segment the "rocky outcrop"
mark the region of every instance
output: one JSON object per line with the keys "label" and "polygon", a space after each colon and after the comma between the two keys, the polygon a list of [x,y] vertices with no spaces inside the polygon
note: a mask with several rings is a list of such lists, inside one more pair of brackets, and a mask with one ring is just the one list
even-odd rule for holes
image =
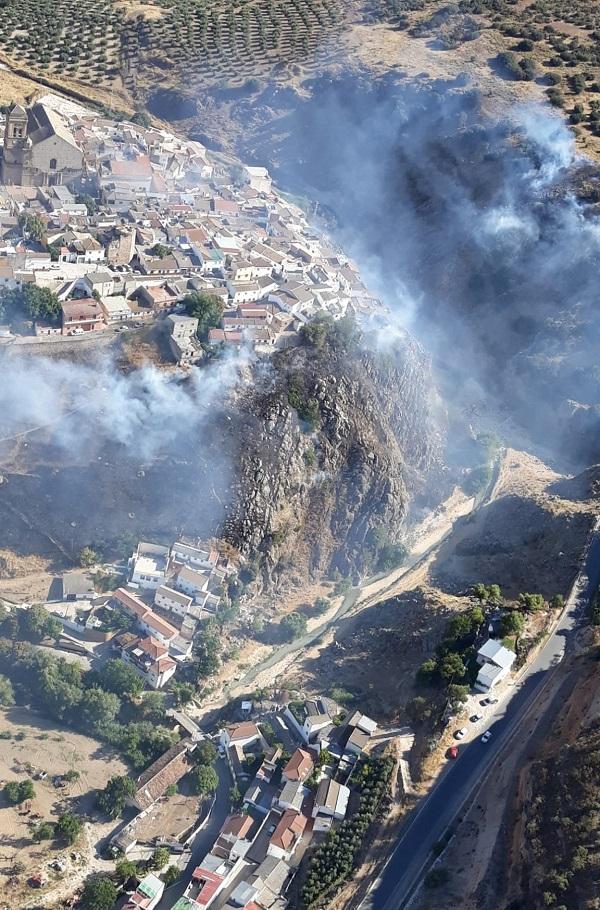
{"label": "rocky outcrop", "polygon": [[282,575],[315,576],[336,567],[343,573],[363,573],[374,567],[383,546],[403,539],[412,499],[422,493],[429,477],[428,493],[435,491],[441,460],[441,434],[427,358],[416,343],[406,338],[391,354],[365,350],[350,352],[329,347],[319,351],[309,345],[283,351],[273,357],[268,367],[259,367],[250,391],[239,396],[236,405],[241,443],[235,504],[226,523],[226,535],[246,555],[258,553],[263,577],[272,586]]}

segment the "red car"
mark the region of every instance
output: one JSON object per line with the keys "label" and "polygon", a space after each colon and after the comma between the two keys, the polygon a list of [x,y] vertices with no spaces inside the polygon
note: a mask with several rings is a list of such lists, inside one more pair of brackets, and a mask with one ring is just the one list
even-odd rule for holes
{"label": "red car", "polygon": [[459,753],[459,749],[458,746],[451,746],[448,750],[447,756],[451,759],[457,759]]}

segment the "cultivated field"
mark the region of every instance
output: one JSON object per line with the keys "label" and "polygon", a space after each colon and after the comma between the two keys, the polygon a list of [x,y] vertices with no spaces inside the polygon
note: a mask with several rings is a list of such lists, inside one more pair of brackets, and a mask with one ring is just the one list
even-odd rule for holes
{"label": "cultivated field", "polygon": [[[86,872],[97,867],[93,845],[114,827],[114,823],[100,824],[94,822],[93,829],[85,829],[79,843],[71,849],[50,841],[34,844],[31,835],[33,826],[43,821],[55,821],[65,810],[84,815],[92,812],[96,789],[104,786],[110,776],[127,772],[124,763],[96,741],[45,721],[42,716],[23,708],[12,708],[0,710],[0,734],[11,734],[11,739],[0,738],[0,786],[11,780],[23,781],[43,769],[49,776],[44,780],[34,780],[35,796],[31,801],[16,807],[9,806],[4,798],[0,796],[0,910],[5,906],[12,910],[39,902],[42,894],[64,888],[59,879],[64,879],[67,893],[75,888],[78,879],[83,879]],[[80,779],[60,789],[53,785],[53,776],[63,775],[70,770],[79,771]],[[48,877],[48,885],[41,891],[32,891],[26,884],[27,877],[42,872]],[[49,870],[48,862],[60,856],[68,857],[68,868],[62,876]],[[75,859],[69,857],[73,850],[81,855]]]}

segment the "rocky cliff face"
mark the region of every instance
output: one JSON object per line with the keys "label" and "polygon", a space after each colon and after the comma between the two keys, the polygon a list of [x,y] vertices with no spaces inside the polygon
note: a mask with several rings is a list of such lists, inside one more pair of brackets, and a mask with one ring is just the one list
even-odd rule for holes
{"label": "rocky cliff face", "polygon": [[375,566],[384,545],[402,541],[412,500],[425,492],[434,497],[441,463],[441,432],[428,362],[417,344],[407,339],[391,355],[362,349],[351,352],[327,345],[321,350],[309,345],[283,351],[258,370],[251,387],[236,402],[240,448],[236,501],[226,524],[227,535],[245,555],[259,553],[262,577],[273,587],[283,575],[313,576],[336,567],[343,573],[362,573]]}

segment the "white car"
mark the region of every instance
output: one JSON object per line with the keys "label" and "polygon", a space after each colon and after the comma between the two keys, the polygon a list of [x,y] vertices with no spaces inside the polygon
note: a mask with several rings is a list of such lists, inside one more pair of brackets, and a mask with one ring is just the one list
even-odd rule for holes
{"label": "white car", "polygon": [[481,740],[482,743],[487,743],[490,739],[492,736],[492,732],[489,730],[482,735]]}
{"label": "white car", "polygon": [[481,703],[483,705],[493,705],[498,703],[498,698],[489,696],[484,699]]}
{"label": "white car", "polygon": [[475,723],[479,721],[484,718],[482,717],[485,716],[481,713],[474,713],[470,718],[471,723]]}
{"label": "white car", "polygon": [[467,732],[467,728],[462,728],[458,730],[457,730],[454,735],[456,739],[463,739]]}

